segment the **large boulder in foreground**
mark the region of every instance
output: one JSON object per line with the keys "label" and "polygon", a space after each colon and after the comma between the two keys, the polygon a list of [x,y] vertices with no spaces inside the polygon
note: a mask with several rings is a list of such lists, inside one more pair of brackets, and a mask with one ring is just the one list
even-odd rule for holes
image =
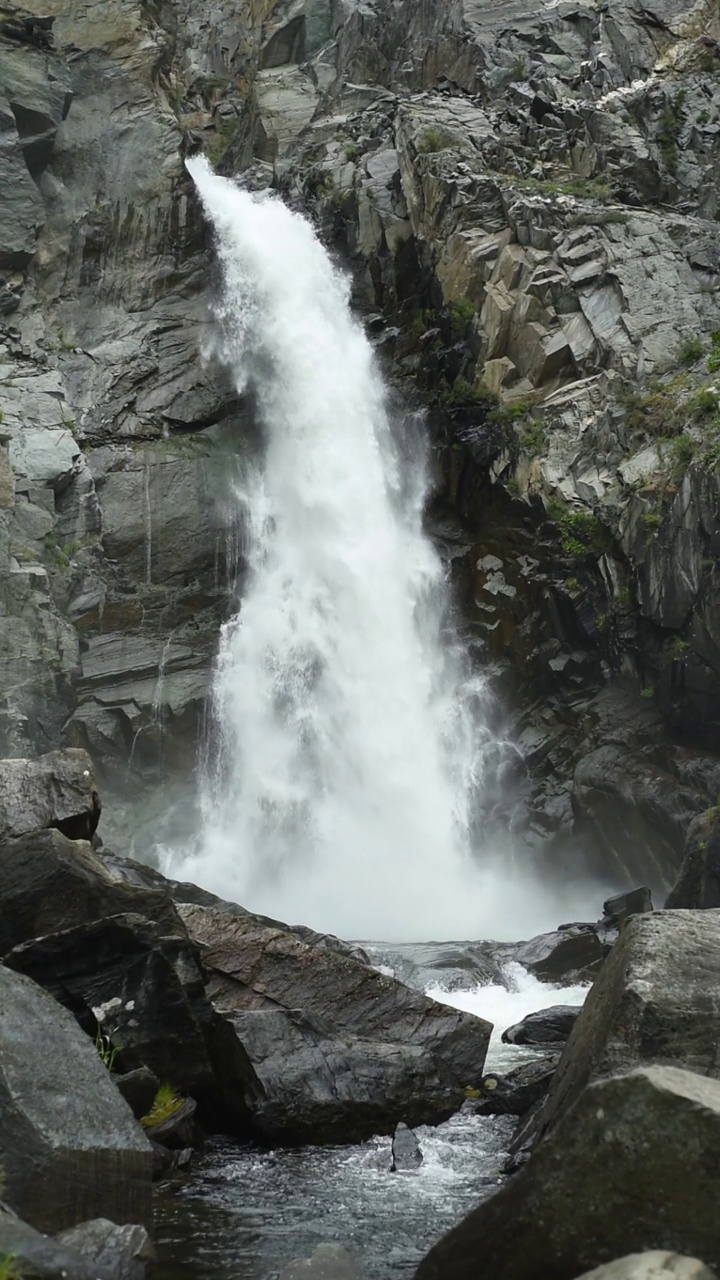
{"label": "large boulder in foreground", "polygon": [[55,1232],[93,1218],[106,1217],[117,1223],[152,1224],[151,1147],[89,1039],[66,1010],[28,978],[0,965],[0,1148],[5,1179],[4,1197],[11,1208],[40,1231]]}
{"label": "large boulder in foreground", "polygon": [[489,1023],[436,1002],[382,974],[351,955],[306,941],[298,932],[214,900],[213,905],[177,902],[178,909],[201,953],[209,978],[208,991],[217,1009],[233,1023],[265,1090],[258,1119],[274,1139],[344,1141],[393,1130],[400,1120],[410,1125],[439,1122],[461,1107],[467,1087],[480,1084],[491,1028]]}
{"label": "large boulder in foreground", "polygon": [[67,749],[52,752],[35,759],[0,759],[0,840],[17,837],[39,828],[54,827],[73,839],[90,839],[97,826],[101,810],[91,759],[85,750]]}
{"label": "large boulder in foreground", "polygon": [[528,1164],[495,1195],[483,1203],[433,1248],[416,1271],[416,1280],[571,1280],[589,1270],[630,1253],[650,1249],[665,1250],[702,1258],[710,1267],[720,1267],[720,1218],[716,1210],[720,1191],[720,1082],[675,1067],[650,1067],[590,1084],[550,1136],[537,1148]]}
{"label": "large boulder in foreground", "polygon": [[588,1082],[652,1062],[674,1063],[704,1075],[720,1077],[720,1057],[717,1046],[720,1039],[720,910],[701,912],[679,911],[647,913],[630,919],[592,988],[565,1047],[545,1107],[539,1119],[538,1136],[550,1130],[574,1102]]}
{"label": "large boulder in foreground", "polygon": [[580,1280],[717,1280],[716,1275],[701,1260],[663,1251],[647,1251],[642,1253],[632,1254],[592,1270],[584,1275]]}

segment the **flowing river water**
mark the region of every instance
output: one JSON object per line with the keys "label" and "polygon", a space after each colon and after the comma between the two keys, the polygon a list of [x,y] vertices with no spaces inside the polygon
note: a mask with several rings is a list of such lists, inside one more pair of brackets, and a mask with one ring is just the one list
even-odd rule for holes
{"label": "flowing river water", "polygon": [[[224,1141],[211,1145],[190,1180],[181,1187],[161,1191],[157,1204],[157,1235],[161,1263],[155,1280],[272,1280],[293,1258],[309,1256],[320,1243],[340,1243],[356,1258],[370,1280],[398,1280],[412,1275],[421,1257],[437,1239],[499,1185],[504,1157],[516,1123],[513,1117],[481,1117],[460,1113],[443,1125],[416,1129],[425,1159],[418,1171],[390,1174],[390,1137],[381,1137],[350,1147],[311,1147],[265,1151]],[[582,1004],[586,988],[542,985],[514,963],[503,967],[502,982],[447,991],[429,978],[427,994],[487,1018],[495,1024],[487,1067],[504,1072],[534,1054],[531,1050],[501,1043],[500,1032],[532,1011],[553,1004]],[[371,947],[371,958],[388,970],[397,958],[398,948]],[[411,959],[413,948],[402,948]]]}

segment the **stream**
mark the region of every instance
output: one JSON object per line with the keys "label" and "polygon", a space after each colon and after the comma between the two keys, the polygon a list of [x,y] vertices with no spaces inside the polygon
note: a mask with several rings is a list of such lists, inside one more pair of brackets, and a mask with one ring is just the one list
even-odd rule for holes
{"label": "stream", "polygon": [[[515,1117],[481,1117],[460,1113],[441,1125],[416,1129],[425,1160],[417,1172],[390,1174],[391,1139],[386,1135],[355,1146],[264,1150],[253,1144],[239,1145],[225,1139],[212,1141],[184,1186],[160,1188],[156,1202],[157,1280],[273,1280],[293,1258],[309,1256],[321,1242],[341,1243],[361,1264],[369,1280],[396,1280],[411,1276],[427,1248],[502,1182],[501,1169],[516,1122]],[[534,1054],[530,1049],[502,1044],[500,1032],[530,1012],[554,1004],[580,1004],[585,997],[585,987],[558,988],[537,981],[517,964],[502,963],[497,981],[468,985],[447,990],[447,972],[439,970],[434,979],[423,948],[369,946],[365,948],[376,965],[405,977],[418,964],[427,994],[491,1020],[495,1026],[486,1066],[503,1073]]]}

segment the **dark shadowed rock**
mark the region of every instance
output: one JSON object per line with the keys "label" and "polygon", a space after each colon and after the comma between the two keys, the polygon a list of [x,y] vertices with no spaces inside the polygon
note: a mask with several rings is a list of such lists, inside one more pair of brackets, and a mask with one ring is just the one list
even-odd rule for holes
{"label": "dark shadowed rock", "polygon": [[594,977],[611,947],[614,937],[610,941],[602,939],[595,924],[577,923],[562,926],[556,931],[539,935],[515,948],[514,959],[541,980],[549,982],[575,981]]}
{"label": "dark shadowed rock", "polygon": [[484,1076],[481,1085],[481,1098],[468,1100],[464,1106],[475,1114],[484,1115],[500,1115],[507,1114],[523,1116],[535,1105],[546,1097],[559,1060],[559,1053],[544,1056],[521,1064],[504,1075],[490,1073]]}
{"label": "dark shadowed rock", "polygon": [[147,917],[161,927],[164,933],[185,936],[185,929],[168,895],[160,889],[148,888],[114,880],[88,842],[71,840],[56,830],[44,830],[0,843],[0,955],[7,953],[11,948],[40,936],[58,932],[128,912]]}
{"label": "dark shadowed rock", "polygon": [[345,1249],[337,1245],[325,1244],[319,1246],[311,1258],[292,1262],[281,1272],[279,1280],[365,1280],[364,1274]]}
{"label": "dark shadowed rock", "polygon": [[118,1223],[152,1223],[151,1154],[148,1142],[91,1043],[68,1013],[31,980],[0,965],[0,1144],[8,1205],[42,1231],[53,1232],[95,1217],[106,1216]]}
{"label": "dark shadowed rock", "polygon": [[617,924],[632,915],[652,911],[653,907],[651,891],[644,885],[633,890],[613,896],[605,901],[603,905],[603,922],[609,924]]}
{"label": "dark shadowed rock", "polygon": [[48,935],[14,948],[5,958],[6,965],[31,977],[70,1009],[91,1034],[97,1022],[118,1050],[118,1065],[128,1069],[148,1067],[158,1079],[197,1099],[215,1122],[224,1112],[225,1122],[241,1126],[249,1121],[245,1097],[259,1087],[255,1075],[231,1027],[223,1022],[206,997],[203,977],[195,952],[186,935],[176,936],[141,915],[124,914]]}
{"label": "dark shadowed rock", "polygon": [[589,1085],[553,1133],[537,1149],[526,1166],[496,1194],[482,1204],[432,1249],[416,1272],[417,1280],[569,1280],[592,1268],[632,1252],[653,1248],[703,1258],[711,1266],[720,1266],[720,1223],[716,1208],[720,1187],[720,1082],[672,1067],[649,1067]]}
{"label": "dark shadowed rock", "polygon": [[0,759],[0,840],[17,837],[37,829],[49,827],[57,828],[73,839],[90,839],[97,826],[101,809],[92,762],[86,751],[78,749],[67,749],[49,753],[34,759]]}
{"label": "dark shadowed rock", "polygon": [[504,1030],[502,1034],[502,1042],[521,1045],[533,1045],[562,1044],[567,1040],[582,1006],[557,1005],[529,1014],[518,1023]]}
{"label": "dark shadowed rock", "polygon": [[627,922],[612,953],[588,995],[563,1052],[539,1126],[540,1135],[552,1129],[573,1104],[588,1082],[652,1062],[674,1063],[705,1075],[720,1077],[720,1059],[717,1048],[720,1037],[720,910],[703,912],[656,912],[633,917]]}
{"label": "dark shadowed rock", "polygon": [[401,1117],[411,1124],[436,1122],[461,1107],[466,1087],[480,1081],[491,1027],[486,1022],[437,1003],[391,979],[344,952],[308,943],[298,932],[245,913],[237,914],[216,906],[177,903],[178,909],[201,951],[203,964],[210,974],[208,991],[218,1011],[231,1019],[264,1086],[265,1096],[257,1101],[259,1122],[277,1138],[286,1128],[288,1138],[311,1140],[313,1131],[337,1142],[393,1130]]}
{"label": "dark shadowed rock", "polygon": [[666,909],[704,909],[720,907],[720,815],[715,807],[696,818],[689,827],[683,855],[683,860],[677,880],[669,895],[665,904]]}
{"label": "dark shadowed rock", "polygon": [[411,1171],[417,1169],[423,1162],[424,1157],[416,1135],[405,1123],[401,1122],[397,1125],[392,1144],[392,1157],[391,1172]]}
{"label": "dark shadowed rock", "polygon": [[115,1273],[71,1247],[60,1238],[53,1238],[33,1228],[0,1203],[0,1260],[10,1257],[15,1265],[16,1275],[41,1280],[116,1280]]}
{"label": "dark shadowed rock", "polygon": [[648,1251],[640,1253],[631,1254],[586,1273],[580,1280],[716,1280],[716,1274],[698,1259],[662,1251]]}
{"label": "dark shadowed rock", "polygon": [[155,1254],[148,1232],[140,1224],[119,1226],[107,1219],[96,1219],[78,1225],[63,1232],[57,1238],[59,1242],[87,1257],[95,1266],[107,1271],[113,1276],[113,1280],[144,1280],[147,1268],[154,1260]]}
{"label": "dark shadowed rock", "polygon": [[143,1066],[130,1071],[123,1075],[113,1074],[112,1078],[120,1092],[130,1106],[136,1118],[140,1119],[148,1113],[156,1096],[160,1082],[155,1074],[148,1068]]}

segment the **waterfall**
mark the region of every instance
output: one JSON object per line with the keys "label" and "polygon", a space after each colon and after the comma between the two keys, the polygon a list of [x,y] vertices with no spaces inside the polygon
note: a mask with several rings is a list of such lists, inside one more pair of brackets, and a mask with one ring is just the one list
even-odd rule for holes
{"label": "waterfall", "polygon": [[421,525],[426,482],[421,435],[406,421],[407,448],[390,431],[385,392],[368,339],[349,309],[349,287],[306,221],[273,196],[251,194],[213,173],[204,158],[186,162],[213,230],[223,281],[215,352],[232,372],[238,391],[253,395],[263,435],[262,458],[246,464],[236,494],[250,574],[239,614],[223,627],[213,690],[214,764],[203,785],[203,828],[199,846],[183,859],[181,873],[256,911],[351,937],[409,938],[499,936],[498,885],[471,854],[472,807],[483,769],[473,708],[483,682],[468,678],[457,639],[448,628],[442,566]]}

